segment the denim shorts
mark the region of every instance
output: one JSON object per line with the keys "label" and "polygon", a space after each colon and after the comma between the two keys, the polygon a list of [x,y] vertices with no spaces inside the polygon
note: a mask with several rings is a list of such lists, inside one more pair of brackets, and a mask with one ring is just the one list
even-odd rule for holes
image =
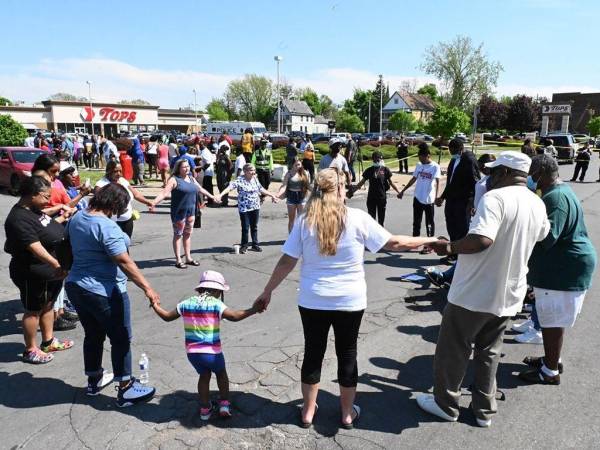
{"label": "denim shorts", "polygon": [[217,374],[225,370],[225,362],[224,358],[223,353],[216,354],[202,353],[188,353],[187,355],[188,359],[192,365],[196,370],[198,374],[203,374],[208,372],[212,372]]}
{"label": "denim shorts", "polygon": [[286,196],[288,205],[300,205],[304,203],[304,197],[302,191],[292,191],[288,190]]}

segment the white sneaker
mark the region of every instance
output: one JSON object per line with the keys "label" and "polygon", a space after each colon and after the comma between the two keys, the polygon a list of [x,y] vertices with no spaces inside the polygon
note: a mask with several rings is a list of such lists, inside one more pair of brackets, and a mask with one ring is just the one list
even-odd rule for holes
{"label": "white sneaker", "polygon": [[529,330],[533,328],[533,321],[530,319],[518,324],[514,323],[511,328],[511,329],[519,333],[525,333],[529,331]]}
{"label": "white sneaker", "polygon": [[491,419],[485,420],[477,418],[476,419],[477,425],[480,427],[487,428],[491,426]]}
{"label": "white sneaker", "polygon": [[515,336],[514,338],[517,342],[522,343],[542,345],[543,343],[543,339],[541,331],[538,331],[532,328],[528,331],[522,334]]}
{"label": "white sneaker", "polygon": [[416,396],[416,400],[420,408],[429,413],[449,422],[456,422],[459,417],[453,417],[445,413],[437,404],[433,395],[431,394],[420,394]]}
{"label": "white sneaker", "polygon": [[134,377],[131,384],[127,388],[123,389],[118,388],[117,405],[119,407],[128,407],[140,402],[146,401],[152,398],[155,393],[155,389],[156,388],[140,384]]}
{"label": "white sneaker", "polygon": [[113,372],[104,371],[102,377],[95,382],[88,382],[86,393],[89,396],[97,396],[103,388],[113,382],[114,376]]}

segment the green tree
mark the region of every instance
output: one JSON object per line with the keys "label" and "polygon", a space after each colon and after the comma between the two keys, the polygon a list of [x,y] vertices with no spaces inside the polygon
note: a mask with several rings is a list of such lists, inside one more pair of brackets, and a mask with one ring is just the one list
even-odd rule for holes
{"label": "green tree", "polygon": [[319,101],[321,110],[320,114],[327,118],[333,118],[337,112],[337,106],[333,102],[333,100],[328,96],[323,94],[319,96]]}
{"label": "green tree", "polygon": [[62,101],[88,101],[89,99],[90,98],[76,96],[72,94],[61,92],[59,92],[48,97],[49,100]]}
{"label": "green tree", "polygon": [[207,104],[206,109],[208,114],[211,121],[225,121],[229,120],[229,116],[225,102],[223,100],[214,98]]}
{"label": "green tree", "polygon": [[389,128],[392,130],[398,131],[402,133],[409,131],[415,130],[417,127],[417,121],[413,115],[409,112],[401,111],[401,110],[396,112],[390,117]]}
{"label": "green tree", "polygon": [[469,117],[465,112],[458,108],[440,104],[436,108],[429,123],[426,126],[426,131],[433,136],[439,136],[443,138],[449,138],[458,132],[468,131],[470,126],[470,121]]}
{"label": "green tree", "polygon": [[423,71],[440,79],[449,88],[446,100],[450,106],[466,109],[484,94],[488,93],[496,86],[499,74],[503,69],[502,65],[498,62],[489,61],[487,56],[483,51],[483,43],[478,46],[473,45],[471,38],[464,36],[457,36],[450,42],[441,42],[427,49],[424,56],[424,60],[420,67]]}
{"label": "green tree", "polygon": [[26,129],[9,115],[0,115],[0,146],[22,146],[28,135]]}
{"label": "green tree", "polygon": [[417,93],[429,97],[436,102],[440,100],[440,97],[436,85],[432,83],[428,83],[423,86],[417,90]]}
{"label": "green tree", "polygon": [[225,94],[227,104],[231,106],[243,119],[260,121],[264,123],[270,122],[276,109],[276,93],[272,83],[268,78],[254,74],[246,74],[243,79],[235,80],[231,81],[228,85]]}
{"label": "green tree", "polygon": [[590,136],[596,136],[600,135],[600,116],[595,116],[589,120],[588,125],[587,123],[587,128],[590,134]]}
{"label": "green tree", "polygon": [[12,106],[13,104],[13,102],[7,98],[2,96],[0,96],[0,106]]}
{"label": "green tree", "polygon": [[147,106],[151,103],[147,101],[142,99],[136,99],[128,100],[124,99],[117,102],[119,104],[130,105],[134,105]]}
{"label": "green tree", "polygon": [[336,130],[338,130],[352,133],[359,132],[364,132],[364,124],[362,120],[357,115],[349,113],[343,110],[337,113],[336,120]]}
{"label": "green tree", "polygon": [[295,90],[294,95],[299,100],[305,101],[315,115],[321,115],[322,108],[320,103],[319,96],[313,89],[308,87],[304,88],[300,88]]}

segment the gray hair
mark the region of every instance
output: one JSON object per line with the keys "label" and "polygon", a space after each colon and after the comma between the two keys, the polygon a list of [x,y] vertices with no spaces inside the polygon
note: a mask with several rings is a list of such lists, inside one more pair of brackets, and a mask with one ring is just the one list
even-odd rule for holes
{"label": "gray hair", "polygon": [[244,171],[248,170],[253,169],[255,168],[253,164],[249,163],[245,163],[243,167],[243,171]]}
{"label": "gray hair", "polygon": [[551,156],[547,154],[542,154],[534,157],[533,156],[531,165],[530,172],[537,172],[540,176],[544,176],[544,175],[553,180],[557,179],[559,175],[559,170],[557,161]]}

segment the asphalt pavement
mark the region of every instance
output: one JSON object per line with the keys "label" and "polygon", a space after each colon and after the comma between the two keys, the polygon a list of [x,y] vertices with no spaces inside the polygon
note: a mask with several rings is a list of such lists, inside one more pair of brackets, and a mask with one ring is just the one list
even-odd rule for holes
{"label": "asphalt pavement", "polygon": [[[82,329],[55,333],[75,340],[75,348],[56,354],[53,362],[42,366],[26,365],[19,360],[23,347],[21,322],[22,310],[17,291],[8,276],[8,254],[0,254],[0,265],[4,275],[0,282],[0,422],[2,426],[2,448],[53,449],[102,449],[257,448],[364,449],[379,448],[468,449],[598,448],[600,440],[600,387],[598,275],[589,293],[578,323],[567,335],[563,355],[565,369],[560,386],[526,386],[513,375],[524,368],[524,355],[542,355],[542,346],[517,344],[507,332],[497,385],[505,395],[490,429],[478,428],[468,408],[470,397],[465,387],[459,422],[444,423],[418,409],[414,394],[432,389],[432,360],[446,294],[425,282],[403,282],[399,277],[439,263],[438,257],[416,252],[365,254],[369,304],[359,336],[359,380],[357,400],[363,412],[355,430],[340,430],[335,355],[331,341],[324,364],[318,411],[312,430],[297,427],[301,399],[299,378],[303,352],[303,337],[296,301],[299,272],[295,270],[274,294],[269,311],[237,323],[223,323],[221,335],[231,384],[234,417],[226,421],[214,419],[206,423],[199,419],[196,389],[197,376],[185,357],[182,322],[163,323],[148,307],[141,291],[131,284],[134,365],[143,351],[150,357],[150,380],[157,388],[157,395],[151,402],[120,410],[114,403],[116,394],[110,386],[97,397],[88,398],[83,391]],[[176,270],[172,253],[168,201],[154,214],[145,213],[136,223],[131,253],[140,268],[160,294],[163,305],[168,309],[191,293],[203,269],[221,270],[231,287],[224,301],[234,309],[250,305],[269,278],[287,234],[285,205],[266,202],[260,212],[259,235],[264,252],[234,255],[231,247],[239,241],[240,226],[236,207],[204,209],[201,229],[193,232],[193,254],[201,263],[201,267]],[[597,248],[600,217],[598,171],[598,159],[594,158],[585,183],[571,183],[584,205],[586,225]],[[385,228],[396,234],[410,234],[412,227],[412,195],[410,190],[403,200],[389,197]],[[2,222],[16,198],[1,193]],[[436,234],[446,234],[442,209],[436,208]],[[349,205],[366,209],[364,191],[356,194]],[[570,179],[574,166],[561,166],[562,179]],[[105,344],[105,366],[110,368],[109,344]],[[469,371],[463,385],[468,387],[473,376]]]}

